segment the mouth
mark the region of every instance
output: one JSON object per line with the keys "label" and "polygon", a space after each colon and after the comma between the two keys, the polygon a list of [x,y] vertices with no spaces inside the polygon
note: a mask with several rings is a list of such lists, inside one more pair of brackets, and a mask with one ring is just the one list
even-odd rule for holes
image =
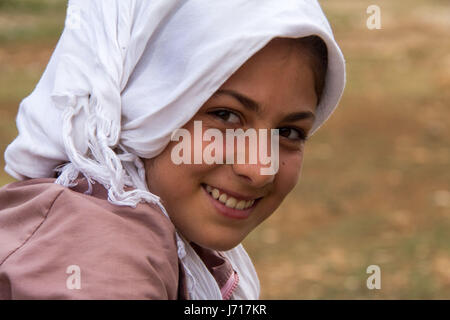
{"label": "mouth", "polygon": [[239,195],[233,192],[227,191],[227,192],[222,189],[212,186],[206,184],[202,184],[202,188],[206,193],[213,205],[220,214],[229,218],[238,219],[245,219],[249,217],[251,213],[254,209],[259,201],[262,197],[257,198],[255,197]]}

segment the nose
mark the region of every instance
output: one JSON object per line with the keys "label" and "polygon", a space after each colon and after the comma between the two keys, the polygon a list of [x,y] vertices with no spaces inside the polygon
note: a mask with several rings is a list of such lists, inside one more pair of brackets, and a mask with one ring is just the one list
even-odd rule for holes
{"label": "nose", "polygon": [[[244,182],[255,188],[262,188],[274,181],[276,171],[273,170],[273,164],[277,167],[276,163],[278,163],[278,149],[277,147],[274,153],[271,149],[271,140],[270,138],[258,136],[257,140],[253,140],[252,146],[250,143],[250,139],[245,139],[245,150],[235,145],[235,157],[244,152],[245,161],[234,161],[232,167],[233,173],[245,181]],[[257,153],[252,155],[253,161],[250,161],[250,152]],[[270,152],[270,162],[267,162],[267,158]],[[266,159],[263,162],[262,153]],[[277,138],[273,143],[278,143]]]}
{"label": "nose", "polygon": [[234,173],[242,179],[248,184],[255,188],[262,188],[269,184],[273,182],[276,174],[271,174],[265,175],[261,174],[261,168],[267,168],[268,166],[260,163],[256,164],[247,164],[249,163],[241,164],[236,163],[231,165]]}

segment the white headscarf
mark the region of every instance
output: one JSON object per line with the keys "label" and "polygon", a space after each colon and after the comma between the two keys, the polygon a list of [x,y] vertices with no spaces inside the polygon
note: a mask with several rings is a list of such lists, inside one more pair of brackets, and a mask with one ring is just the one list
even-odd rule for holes
{"label": "white headscarf", "polygon": [[[329,60],[324,92],[316,112],[316,120],[310,134],[315,132],[332,113],[340,100],[345,84],[345,61],[317,0],[69,0],[68,13],[65,28],[47,67],[35,90],[21,102],[17,118],[19,135],[8,147],[5,153],[6,171],[18,180],[54,176],[55,168],[65,163],[56,182],[69,187],[81,172],[90,181],[95,180],[107,188],[110,202],[119,205],[135,205],[141,200],[157,203],[167,215],[158,197],[148,191],[143,165],[139,157],[152,158],[161,153],[170,141],[171,133],[189,121],[209,97],[248,59],[275,37],[298,38],[313,35],[319,35],[327,45]],[[123,190],[126,185],[134,187],[132,191]]]}

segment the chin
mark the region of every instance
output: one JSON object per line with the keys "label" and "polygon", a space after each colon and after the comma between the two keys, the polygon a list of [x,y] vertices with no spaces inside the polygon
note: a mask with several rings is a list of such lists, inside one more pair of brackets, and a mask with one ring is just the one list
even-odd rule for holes
{"label": "chin", "polygon": [[232,249],[241,243],[244,239],[243,237],[235,237],[232,239],[227,239],[211,237],[207,238],[203,237],[195,239],[195,237],[191,241],[202,247],[218,251],[227,251]]}

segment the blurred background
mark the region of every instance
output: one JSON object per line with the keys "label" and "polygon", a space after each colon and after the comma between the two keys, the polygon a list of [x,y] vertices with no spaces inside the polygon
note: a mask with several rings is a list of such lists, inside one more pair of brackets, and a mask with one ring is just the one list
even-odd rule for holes
{"label": "blurred background", "polygon": [[[260,278],[263,299],[450,299],[450,0],[321,0],[321,4],[330,21],[347,61],[348,80],[346,91],[339,107],[331,118],[307,143],[302,175],[298,185],[277,211],[245,240],[244,244],[253,260]],[[66,0],[0,0],[0,154],[17,134],[15,118],[20,101],[32,92],[44,70],[64,25]],[[378,265],[381,270],[381,289],[369,290],[366,285],[368,265]],[[366,22],[371,15],[365,12],[370,5],[378,5],[381,10],[381,29],[368,30]],[[15,181],[0,169],[0,186]],[[3,155],[0,166],[4,167]]]}

